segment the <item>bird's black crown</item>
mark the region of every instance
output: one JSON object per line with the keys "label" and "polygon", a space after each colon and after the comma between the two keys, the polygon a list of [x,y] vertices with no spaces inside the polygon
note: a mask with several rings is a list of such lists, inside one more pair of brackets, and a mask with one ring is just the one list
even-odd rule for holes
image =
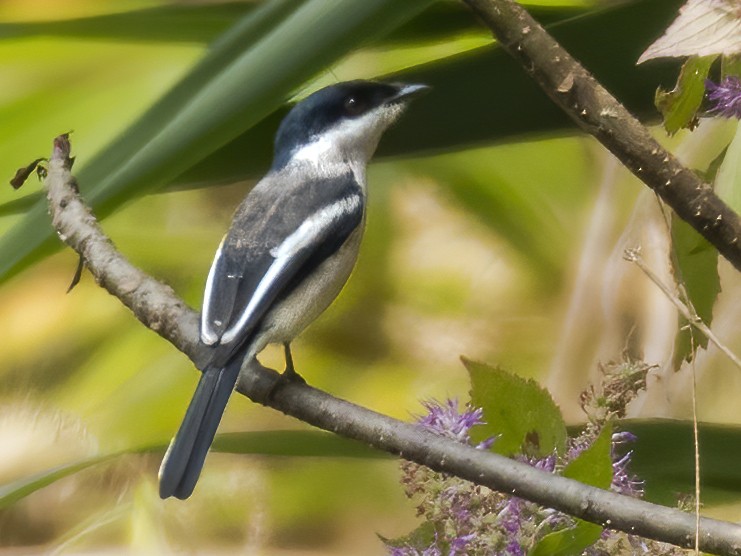
{"label": "bird's black crown", "polygon": [[357,118],[397,97],[401,89],[400,85],[361,80],[356,80],[335,84],[324,88],[312,94],[294,106],[281,123],[275,139],[275,155],[273,167],[277,168],[282,166],[289,160],[292,153],[300,147],[309,143],[316,137],[344,120]]}

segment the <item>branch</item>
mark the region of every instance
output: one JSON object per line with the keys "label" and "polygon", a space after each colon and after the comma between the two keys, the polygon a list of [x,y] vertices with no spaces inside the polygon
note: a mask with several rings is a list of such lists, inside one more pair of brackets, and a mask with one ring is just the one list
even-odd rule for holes
{"label": "branch", "polygon": [[[431,433],[418,426],[398,421],[339,399],[307,385],[294,382],[282,382],[275,388],[277,373],[267,368],[240,377],[236,390],[256,402],[273,408],[312,425],[367,444],[438,471],[443,472],[562,511],[576,517],[623,531],[686,547],[693,546],[695,523],[694,515],[581,484],[573,480],[543,472],[530,466],[490,452],[472,448]],[[96,220],[79,195],[69,164],[70,145],[66,135],[55,139],[46,185],[52,222],[62,240],[80,254],[100,285],[126,305],[144,325],[154,330],[199,365],[198,334],[198,315],[175,295],[172,289],[150,277],[129,263],[115,248],[99,227]],[[705,551],[725,555],[741,555],[741,526],[707,518],[700,518],[700,548]]]}
{"label": "branch", "polygon": [[741,218],[714,193],[711,186],[705,183],[693,172],[685,167],[653,138],[645,127],[629,112],[582,66],[546,32],[528,12],[513,0],[464,0],[489,28],[505,49],[515,58],[556,104],[584,130],[594,136],[606,147],[634,174],[653,190],[684,220],[711,243],[736,269],[741,270]]}

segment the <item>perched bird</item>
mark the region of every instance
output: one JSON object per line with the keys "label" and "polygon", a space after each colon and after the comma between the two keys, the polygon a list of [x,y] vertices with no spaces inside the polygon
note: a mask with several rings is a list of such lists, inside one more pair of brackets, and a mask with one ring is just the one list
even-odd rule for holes
{"label": "perched bird", "polygon": [[163,459],[159,476],[161,497],[188,498],[192,493],[241,368],[248,373],[250,365],[260,365],[255,358],[268,343],[284,343],[287,378],[296,378],[289,343],[330,305],[345,284],[355,264],[364,227],[366,199],[366,167],[384,131],[401,115],[409,100],[426,90],[427,86],[365,81],[351,81],[325,87],[295,105],[283,120],[276,135],[273,165],[267,174],[244,199],[216,253],[206,283],[201,319],[201,342],[210,355],[182,424]]}

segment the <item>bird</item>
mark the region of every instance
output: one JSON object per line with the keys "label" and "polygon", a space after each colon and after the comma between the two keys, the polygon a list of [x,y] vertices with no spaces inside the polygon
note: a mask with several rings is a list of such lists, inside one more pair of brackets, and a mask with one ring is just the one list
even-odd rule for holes
{"label": "bird", "polygon": [[332,84],[315,92],[293,106],[279,126],[275,137],[273,162],[269,170],[241,202],[217,250],[206,280],[200,323],[200,346],[206,353],[201,376],[180,428],[167,449],[159,471],[159,497],[187,499],[193,492],[231,394],[241,372],[250,372],[251,366],[260,365],[256,356],[269,344],[283,344],[287,366],[282,376],[288,380],[303,380],[295,370],[290,343],[334,301],[347,281],[357,259],[365,222],[367,191],[366,168],[385,130],[396,121],[413,99],[429,89],[427,85],[356,80]]}

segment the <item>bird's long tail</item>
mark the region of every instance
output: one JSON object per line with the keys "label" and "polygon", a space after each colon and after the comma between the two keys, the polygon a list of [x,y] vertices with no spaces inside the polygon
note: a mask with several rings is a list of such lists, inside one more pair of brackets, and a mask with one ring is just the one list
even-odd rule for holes
{"label": "bird's long tail", "polygon": [[164,499],[173,496],[180,499],[186,499],[192,494],[229,398],[236,383],[241,365],[241,358],[237,357],[224,368],[208,368],[203,373],[179,430],[169,446],[160,468],[159,477],[159,495]]}

